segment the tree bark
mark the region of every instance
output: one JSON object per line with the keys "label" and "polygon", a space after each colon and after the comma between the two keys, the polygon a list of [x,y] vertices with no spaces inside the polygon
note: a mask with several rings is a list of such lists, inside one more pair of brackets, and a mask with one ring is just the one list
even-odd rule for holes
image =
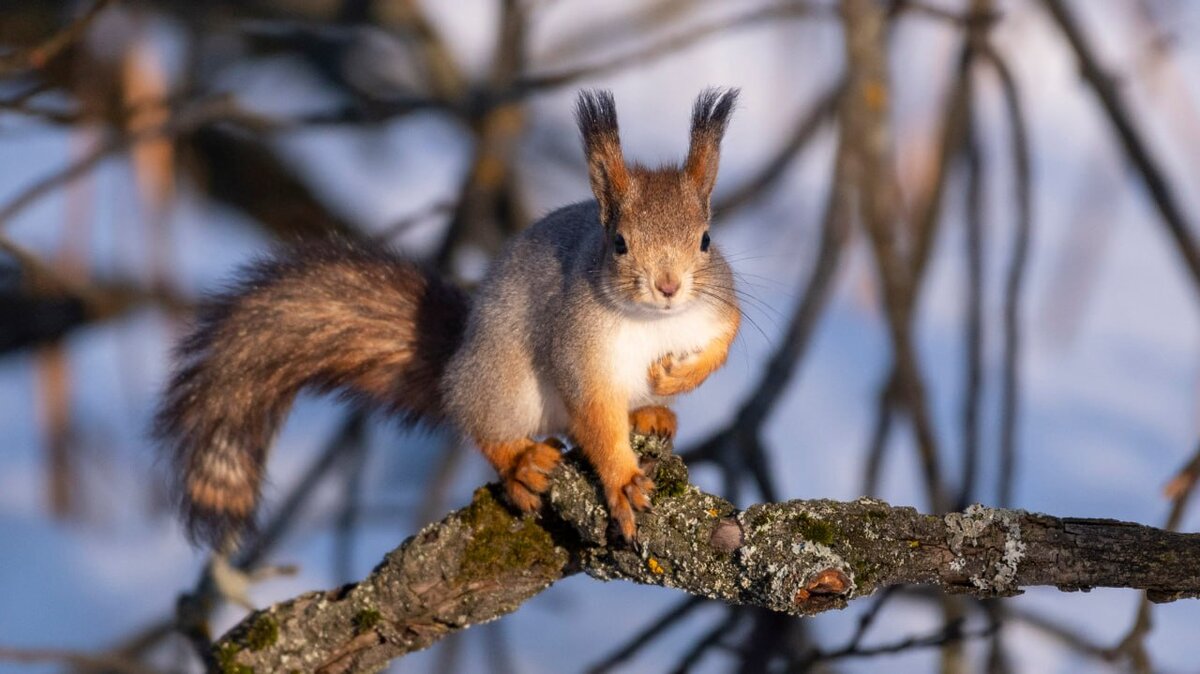
{"label": "tree bark", "polygon": [[618,579],[677,588],[693,595],[803,616],[844,607],[848,601],[896,584],[934,585],[950,592],[986,597],[1018,595],[1023,587],[1047,585],[1070,591],[1101,587],[1143,588],[1157,602],[1200,596],[1200,534],[1181,534],[1114,520],[1065,518],[978,506],[937,517],[865,497],[852,502],[817,500],[759,504],[742,510],[689,484],[685,465],[658,439],[636,438],[636,445],[658,486],[653,511],[639,517],[639,544],[631,547],[608,535],[608,516],[594,478],[574,453],[569,453],[552,477],[547,509],[538,517],[514,515],[502,502],[494,485],[480,488],[469,505],[428,526],[393,550],[364,581],[328,591],[308,593],[249,615],[214,645],[221,672],[367,672],[380,670],[389,660],[428,646],[451,633],[508,614],[561,578],[582,572],[602,581]]}

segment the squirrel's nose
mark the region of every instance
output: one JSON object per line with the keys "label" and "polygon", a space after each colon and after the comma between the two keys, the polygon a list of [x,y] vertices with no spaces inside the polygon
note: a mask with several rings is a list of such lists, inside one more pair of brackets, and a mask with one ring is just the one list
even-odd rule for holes
{"label": "squirrel's nose", "polygon": [[655,287],[664,297],[669,298],[673,296],[678,292],[680,285],[679,278],[672,274],[666,274],[657,278],[655,282]]}

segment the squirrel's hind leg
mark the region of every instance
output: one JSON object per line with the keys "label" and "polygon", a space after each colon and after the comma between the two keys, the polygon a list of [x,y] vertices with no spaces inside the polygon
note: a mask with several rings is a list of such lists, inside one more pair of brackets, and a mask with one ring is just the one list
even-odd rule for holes
{"label": "squirrel's hind leg", "polygon": [[479,446],[487,459],[496,469],[503,483],[509,499],[516,507],[525,512],[533,512],[541,507],[541,495],[549,486],[549,474],[561,459],[561,449],[555,442],[538,442],[527,438],[515,441],[498,443],[479,442]]}
{"label": "squirrel's hind leg", "polygon": [[651,506],[650,495],[655,487],[653,481],[644,474],[630,445],[630,416],[626,401],[602,396],[595,396],[572,409],[571,435],[578,441],[585,456],[596,471],[603,486],[610,515],[623,537],[628,541],[634,541],[636,534],[634,511],[647,511]]}

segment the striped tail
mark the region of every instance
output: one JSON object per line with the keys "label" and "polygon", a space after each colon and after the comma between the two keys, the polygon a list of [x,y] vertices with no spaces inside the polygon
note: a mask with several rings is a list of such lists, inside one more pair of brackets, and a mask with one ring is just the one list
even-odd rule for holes
{"label": "striped tail", "polygon": [[411,262],[359,244],[338,240],[301,246],[247,268],[233,286],[203,310],[193,331],[176,349],[177,367],[156,416],[155,433],[170,454],[181,513],[192,541],[215,547],[230,544],[253,525],[269,445],[300,389],[336,392],[352,399],[382,407],[408,420],[438,424],[443,418],[439,383],[446,365],[461,342],[468,311],[466,294]]}

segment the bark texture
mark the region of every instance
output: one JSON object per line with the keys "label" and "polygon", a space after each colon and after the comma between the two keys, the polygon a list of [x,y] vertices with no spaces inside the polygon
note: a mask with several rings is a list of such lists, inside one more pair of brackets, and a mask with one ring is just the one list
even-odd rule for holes
{"label": "bark texture", "polygon": [[639,517],[639,546],[631,547],[608,535],[608,517],[596,483],[579,460],[570,454],[553,476],[548,508],[540,518],[513,515],[492,485],[478,489],[471,503],[401,543],[361,582],[329,591],[309,593],[251,614],[215,644],[217,660],[223,672],[372,672],[405,653],[427,647],[449,633],[504,616],[561,578],[582,572],[601,580],[619,579],[677,588],[689,594],[804,616],[845,606],[848,601],[896,584],[934,585],[951,592],[991,597],[1015,595],[1028,586],[1055,586],[1068,591],[1110,586],[1143,589],[1158,602],[1200,596],[1200,534],[1181,534],[1114,520],[1064,518],[974,505],[961,512],[934,517],[865,497],[852,502],[801,500],[755,505],[742,510],[689,484],[685,465],[659,439],[636,439],[658,487],[653,511]]}

